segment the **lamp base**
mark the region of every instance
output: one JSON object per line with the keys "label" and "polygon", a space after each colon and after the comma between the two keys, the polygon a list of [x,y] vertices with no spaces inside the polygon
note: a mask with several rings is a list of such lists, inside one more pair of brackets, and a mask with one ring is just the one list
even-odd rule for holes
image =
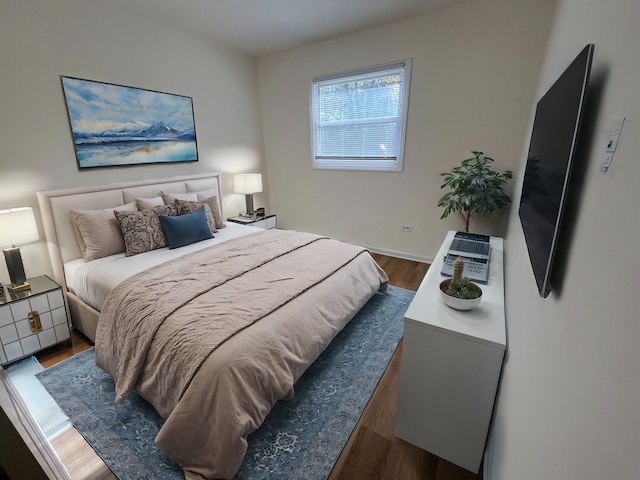
{"label": "lamp base", "polygon": [[26,291],[31,289],[31,285],[27,282],[24,282],[24,283],[16,285],[17,284],[11,284],[7,285],[7,289],[11,292],[21,292]]}
{"label": "lamp base", "polygon": [[255,214],[254,210],[253,199],[253,194],[246,194],[246,215],[253,215]]}
{"label": "lamp base", "polygon": [[2,250],[4,255],[10,279],[11,285],[16,286],[20,286],[26,283],[26,277],[19,247],[13,247]]}

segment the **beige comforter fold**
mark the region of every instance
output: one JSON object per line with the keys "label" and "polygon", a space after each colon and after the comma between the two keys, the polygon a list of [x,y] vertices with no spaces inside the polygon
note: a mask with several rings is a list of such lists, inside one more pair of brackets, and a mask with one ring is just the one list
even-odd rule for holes
{"label": "beige comforter fold", "polygon": [[[135,388],[167,419],[157,439],[158,445],[184,468],[187,478],[231,478],[240,465],[246,449],[246,436],[259,426],[276,401],[291,393],[294,382],[371,295],[386,284],[386,277],[364,249],[316,235],[291,231],[270,230],[227,242],[141,273],[118,285],[107,298],[98,326],[96,338],[96,363],[113,377],[116,383],[116,401],[120,402]],[[262,332],[256,345],[256,332]]]}

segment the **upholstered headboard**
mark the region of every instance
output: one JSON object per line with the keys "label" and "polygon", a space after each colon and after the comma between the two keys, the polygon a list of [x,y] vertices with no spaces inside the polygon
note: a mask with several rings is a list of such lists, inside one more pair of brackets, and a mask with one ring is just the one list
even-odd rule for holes
{"label": "upholstered headboard", "polygon": [[221,174],[214,173],[174,177],[152,180],[119,183],[99,186],[72,188],[37,192],[47,246],[51,262],[54,279],[59,283],[66,286],[64,275],[64,263],[82,257],[71,221],[70,210],[94,210],[115,207],[129,203],[140,197],[158,197],[160,192],[173,193],[186,193],[213,189],[217,193],[222,212],[221,183]]}

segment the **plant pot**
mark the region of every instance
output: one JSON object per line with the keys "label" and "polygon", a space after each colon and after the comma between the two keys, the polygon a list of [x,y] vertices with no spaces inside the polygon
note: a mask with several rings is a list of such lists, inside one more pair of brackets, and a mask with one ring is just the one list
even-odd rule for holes
{"label": "plant pot", "polygon": [[478,285],[472,282],[469,282],[471,288],[479,293],[478,298],[466,299],[451,296],[445,293],[452,279],[446,279],[439,284],[441,296],[445,304],[452,308],[459,310],[469,310],[477,306],[480,302],[482,298],[482,290]]}

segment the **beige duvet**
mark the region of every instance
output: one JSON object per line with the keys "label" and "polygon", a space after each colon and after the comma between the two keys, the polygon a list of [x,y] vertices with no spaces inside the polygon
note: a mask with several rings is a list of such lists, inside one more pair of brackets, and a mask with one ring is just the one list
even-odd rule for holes
{"label": "beige duvet", "polygon": [[157,445],[182,466],[187,478],[231,479],[239,468],[247,448],[246,436],[258,428],[275,403],[293,393],[294,383],[352,317],[374,293],[386,287],[387,277],[363,248],[308,233],[279,230],[269,230],[226,242],[143,272],[119,284],[107,298],[100,319],[96,336],[96,363],[114,378],[116,385],[116,401],[120,402],[134,389],[151,403],[166,420],[156,439]]}

